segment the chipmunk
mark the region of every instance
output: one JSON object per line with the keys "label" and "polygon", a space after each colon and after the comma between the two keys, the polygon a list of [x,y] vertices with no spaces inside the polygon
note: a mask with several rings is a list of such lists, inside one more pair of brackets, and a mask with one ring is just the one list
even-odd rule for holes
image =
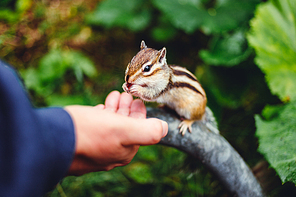
{"label": "chipmunk", "polygon": [[193,74],[185,68],[175,65],[168,65],[166,61],[166,49],[164,46],[160,51],[147,47],[144,41],[141,41],[140,50],[132,59],[130,63],[129,63],[125,72],[125,82],[122,87],[123,87],[124,91],[145,101],[154,101],[161,104],[164,104],[173,109],[178,113],[183,120],[178,127],[182,135],[186,134],[187,128],[191,132],[194,121],[202,119],[203,115],[204,115],[207,101],[206,94],[201,85]]}

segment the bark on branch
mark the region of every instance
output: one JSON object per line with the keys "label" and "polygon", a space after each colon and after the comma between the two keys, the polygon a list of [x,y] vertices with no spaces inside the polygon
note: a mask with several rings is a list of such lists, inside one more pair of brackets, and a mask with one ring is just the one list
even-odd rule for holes
{"label": "bark on branch", "polygon": [[199,160],[217,177],[228,191],[235,196],[244,197],[250,197],[265,196],[260,185],[251,171],[243,159],[228,142],[225,138],[220,135],[217,126],[214,116],[209,108],[206,109],[205,120],[195,122],[192,127],[192,133],[186,133],[183,137],[179,132],[178,126],[180,121],[176,116],[162,109],[154,108],[147,108],[147,117],[156,117],[165,121],[169,124],[169,131],[167,136],[161,140],[159,144],[174,147],[187,153],[190,154]]}

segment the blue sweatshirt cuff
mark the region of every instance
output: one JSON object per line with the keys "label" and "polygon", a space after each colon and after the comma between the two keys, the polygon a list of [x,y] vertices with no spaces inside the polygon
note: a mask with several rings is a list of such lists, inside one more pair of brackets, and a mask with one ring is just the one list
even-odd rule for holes
{"label": "blue sweatshirt cuff", "polygon": [[65,176],[72,162],[74,156],[75,150],[75,142],[74,125],[70,116],[63,108],[45,108],[41,109],[35,109],[35,112],[39,120],[40,128],[44,130],[42,133],[44,141],[44,149],[47,153],[45,162],[42,167],[41,171],[46,170],[49,176],[47,177],[49,189],[48,190],[52,189],[52,185],[53,186]]}

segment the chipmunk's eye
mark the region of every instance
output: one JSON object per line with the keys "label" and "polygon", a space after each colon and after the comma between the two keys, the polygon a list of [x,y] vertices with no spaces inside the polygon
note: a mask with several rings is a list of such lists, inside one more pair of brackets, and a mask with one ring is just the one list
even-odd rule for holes
{"label": "chipmunk's eye", "polygon": [[147,67],[146,65],[143,71],[145,72],[149,72],[151,68],[151,65],[147,65]]}

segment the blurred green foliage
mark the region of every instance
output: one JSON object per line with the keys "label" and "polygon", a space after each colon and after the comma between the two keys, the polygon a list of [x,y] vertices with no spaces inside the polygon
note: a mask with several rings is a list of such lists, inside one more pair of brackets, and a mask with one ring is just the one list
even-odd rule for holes
{"label": "blurred green foliage", "polygon": [[[207,92],[208,104],[214,112],[219,124],[220,132],[234,147],[252,168],[264,158],[257,150],[257,139],[254,134],[259,138],[259,150],[276,170],[283,182],[295,180],[293,144],[295,127],[293,117],[295,113],[295,54],[296,48],[295,37],[295,3],[291,0],[271,0],[266,3],[259,0],[131,0],[45,0],[41,1],[23,0],[5,0],[0,2],[0,57],[14,66],[19,70],[35,106],[80,104],[93,105],[104,102],[106,95],[114,89],[121,91],[126,66],[139,49],[140,41],[144,39],[149,47],[159,49],[166,45],[168,63],[180,65],[186,67],[196,75]],[[46,196],[228,196],[222,185],[201,164],[179,150],[161,146],[140,147],[135,159],[129,165],[106,172],[91,173],[78,177],[66,177],[58,187]],[[276,185],[270,180],[262,179],[265,190],[272,196],[287,196],[296,191],[293,184]]]}
{"label": "blurred green foliage", "polygon": [[[59,196],[63,193],[69,196],[141,196],[145,197],[156,196],[197,196],[207,194],[213,196],[217,194],[216,190],[221,190],[221,187],[217,181],[211,181],[213,179],[211,175],[204,173],[205,169],[199,164],[190,162],[185,154],[175,149],[156,146],[151,146],[147,147],[142,147],[137,154],[137,156],[130,164],[125,167],[112,170],[109,172],[100,172],[88,174],[78,177],[67,177],[62,183],[62,192],[58,188],[47,196]],[[212,191],[204,185],[210,182],[215,191]]]}

